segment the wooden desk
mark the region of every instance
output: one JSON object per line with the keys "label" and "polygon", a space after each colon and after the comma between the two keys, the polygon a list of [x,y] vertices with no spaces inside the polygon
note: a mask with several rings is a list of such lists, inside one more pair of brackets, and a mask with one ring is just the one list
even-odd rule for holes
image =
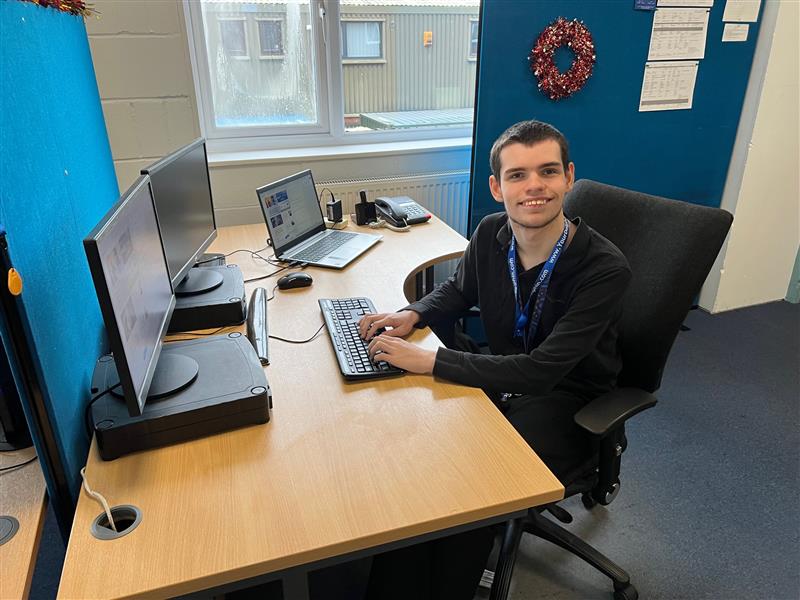
{"label": "wooden desk", "polygon": [[[563,487],[481,391],[415,375],[355,384],[343,381],[326,332],[312,343],[297,346],[270,339],[270,366],[265,368],[275,399],[270,423],[103,462],[93,444],[86,471],[93,488],[106,496],[110,504],[134,504],[143,511],[143,521],[131,534],[113,541],[98,541],[89,534],[90,523],[101,511],[99,504],[82,494],[77,507],[58,596],[73,599],[144,596],[173,596],[207,589],[508,514],[562,498]],[[407,303],[402,291],[408,277],[421,267],[462,254],[467,241],[436,219],[405,234],[381,230],[384,240],[342,271],[308,267],[314,286],[277,293],[269,306],[269,333],[293,339],[307,339],[323,322],[317,301],[319,297],[369,296],[378,310],[395,310]],[[264,225],[223,228],[212,250],[226,252],[241,248],[259,249],[266,245]],[[240,265],[246,278],[271,272],[274,268],[243,253],[228,258]],[[415,332],[411,339],[432,348],[439,343],[429,330]],[[273,290],[277,276],[254,284]]]}
{"label": "wooden desk", "polygon": [[[0,547],[0,597],[4,600],[27,598],[29,592],[45,515],[46,497],[45,483],[38,460],[18,469],[0,474],[0,515],[15,517],[19,523],[19,529],[13,538]],[[0,468],[22,463],[35,456],[35,449],[29,449],[0,454]]]}

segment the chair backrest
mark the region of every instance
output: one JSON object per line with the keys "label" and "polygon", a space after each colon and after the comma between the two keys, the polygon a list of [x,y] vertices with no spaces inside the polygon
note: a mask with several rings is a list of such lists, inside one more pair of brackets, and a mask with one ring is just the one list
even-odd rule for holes
{"label": "chair backrest", "polygon": [[631,283],[625,298],[620,333],[623,368],[618,381],[620,387],[636,387],[651,392],[659,388],[667,357],[681,325],[693,303],[718,254],[733,220],[732,215],[726,211],[663,198],[611,186],[588,180],[579,180],[565,200],[564,209],[569,218],[579,217],[618,247],[627,258],[633,274]]}

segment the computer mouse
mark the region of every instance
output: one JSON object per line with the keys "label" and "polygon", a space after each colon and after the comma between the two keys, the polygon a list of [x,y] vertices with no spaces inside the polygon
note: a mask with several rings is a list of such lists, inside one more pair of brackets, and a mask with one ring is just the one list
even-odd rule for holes
{"label": "computer mouse", "polygon": [[279,289],[284,290],[312,286],[313,279],[309,274],[301,272],[293,272],[278,279],[277,284]]}

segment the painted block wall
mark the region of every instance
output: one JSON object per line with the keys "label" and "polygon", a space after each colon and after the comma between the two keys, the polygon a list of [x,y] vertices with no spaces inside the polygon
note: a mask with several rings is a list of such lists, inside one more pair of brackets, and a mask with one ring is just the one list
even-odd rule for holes
{"label": "painted block wall", "polygon": [[119,188],[124,191],[135,181],[140,169],[194,139],[200,135],[191,69],[189,60],[182,4],[179,0],[98,0],[92,4],[100,15],[87,21],[86,25],[113,156]]}

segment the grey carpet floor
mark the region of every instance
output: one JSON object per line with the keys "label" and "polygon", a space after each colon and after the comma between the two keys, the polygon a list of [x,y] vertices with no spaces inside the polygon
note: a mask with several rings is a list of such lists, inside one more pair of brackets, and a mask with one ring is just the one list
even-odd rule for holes
{"label": "grey carpet floor", "polygon": [[[636,417],[628,428],[629,447],[623,458],[621,492],[611,505],[586,511],[577,497],[564,503],[576,519],[568,528],[626,568],[643,599],[800,599],[800,306],[781,302],[714,315],[694,310],[685,322],[692,329],[679,334],[669,360],[656,407]],[[583,599],[611,597],[611,582],[580,560],[540,539],[524,536],[512,583],[511,598]]]}
{"label": "grey carpet floor", "polygon": [[[623,458],[622,489],[614,504],[586,511],[577,498],[563,503],[576,518],[568,527],[628,570],[643,599],[752,599],[797,600],[800,596],[800,306],[781,302],[714,315],[694,310],[685,321],[691,329],[679,335],[667,366],[657,406],[634,419],[628,428],[629,448]],[[603,576],[559,548],[526,536],[522,543],[512,583],[512,599],[590,599],[611,597],[611,584]],[[55,598],[64,550],[51,516],[46,522],[31,593],[34,600]],[[476,598],[489,597],[483,590]]]}

